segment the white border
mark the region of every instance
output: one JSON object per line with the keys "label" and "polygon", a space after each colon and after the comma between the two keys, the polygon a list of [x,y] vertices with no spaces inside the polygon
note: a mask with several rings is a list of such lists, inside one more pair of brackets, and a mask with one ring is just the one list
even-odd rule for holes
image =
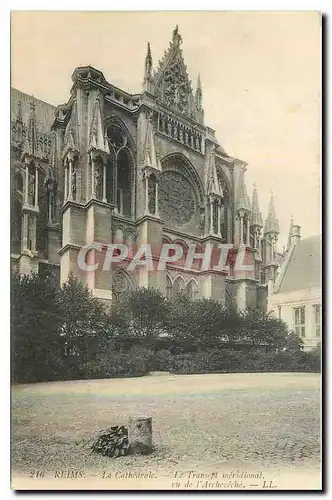
{"label": "white border", "polygon": [[[10,110],[9,101],[10,35],[9,20],[10,10],[158,10],[226,10],[230,11],[243,10],[311,10],[320,11],[329,16],[331,9],[331,1],[303,1],[282,0],[266,2],[237,0],[225,1],[184,2],[179,0],[169,0],[165,2],[158,2],[158,9],[155,1],[145,1],[141,2],[124,0],[114,6],[113,2],[96,0],[92,3],[82,0],[78,2],[67,0],[59,0],[55,3],[40,1],[25,2],[21,1],[12,1],[5,5],[1,4],[0,10],[1,62],[4,71],[1,80],[1,97],[2,101],[1,126],[2,151],[0,192],[1,207],[0,214],[1,218],[2,290],[0,304],[2,325],[1,354],[1,393],[2,400],[1,423],[1,461],[0,490],[2,499],[8,498],[14,493],[9,490],[10,461],[9,456],[9,430],[10,422],[9,389],[10,378],[9,373],[10,348],[9,339],[9,124]],[[327,376],[329,369],[329,360],[332,359],[330,350],[331,342],[325,342],[326,356],[325,368]],[[326,223],[329,229],[331,219],[329,199],[327,194],[324,206],[325,216],[330,216]],[[331,47],[326,32],[327,46],[327,63],[331,63]],[[332,143],[331,130],[326,128],[326,145]],[[326,471],[327,478],[331,478],[332,466],[328,460]],[[331,282],[331,269],[326,269],[328,273],[326,277],[327,284]],[[329,189],[332,175],[324,177],[328,184]],[[326,301],[326,313],[329,309],[329,301]],[[331,167],[327,164],[325,167],[327,172]],[[326,240],[327,245],[331,246],[331,242]],[[325,111],[329,115],[330,107]],[[328,328],[324,331],[326,338]],[[325,445],[327,447],[327,439]]]}

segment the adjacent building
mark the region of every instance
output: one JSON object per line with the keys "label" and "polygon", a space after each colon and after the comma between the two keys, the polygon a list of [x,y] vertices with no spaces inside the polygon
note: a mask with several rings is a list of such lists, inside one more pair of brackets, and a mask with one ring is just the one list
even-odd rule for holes
{"label": "adjacent building", "polygon": [[321,237],[317,236],[301,239],[300,232],[300,226],[294,225],[292,220],[286,255],[282,263],[274,286],[268,298],[268,310],[287,323],[290,329],[302,338],[306,349],[310,349],[316,346],[321,340],[322,281],[321,276]]}

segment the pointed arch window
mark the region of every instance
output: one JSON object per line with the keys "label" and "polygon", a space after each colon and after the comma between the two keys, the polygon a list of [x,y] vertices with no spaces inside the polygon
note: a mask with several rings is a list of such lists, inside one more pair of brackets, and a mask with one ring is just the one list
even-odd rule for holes
{"label": "pointed arch window", "polygon": [[132,150],[129,146],[128,137],[119,125],[115,124],[111,124],[107,130],[107,136],[110,149],[110,154],[107,159],[106,170],[106,201],[114,204],[118,213],[131,218],[134,214],[134,182],[135,170]]}
{"label": "pointed arch window", "polygon": [[187,285],[186,290],[188,298],[189,298],[192,300],[196,300],[198,295],[198,287],[196,282],[192,279]]}
{"label": "pointed arch window", "polygon": [[173,287],[173,294],[175,295],[180,293],[184,291],[185,289],[185,284],[183,278],[180,276],[178,276],[174,282]]}
{"label": "pointed arch window", "polygon": [[178,294],[182,291],[181,290],[180,284],[178,280],[176,280],[175,284],[174,282],[173,291],[174,295]]}
{"label": "pointed arch window", "polygon": [[224,174],[220,167],[217,169],[217,173],[220,190],[222,194],[221,206],[220,211],[220,231],[221,237],[229,241],[230,237],[229,231],[231,214],[230,205],[231,199],[229,186]]}
{"label": "pointed arch window", "polygon": [[132,170],[133,166],[132,163],[132,159],[128,148],[124,148],[119,151],[117,155],[117,186],[118,194],[120,199],[116,201],[120,213],[124,215],[131,216],[131,182]]}
{"label": "pointed arch window", "polygon": [[172,296],[172,291],[173,293],[172,287],[172,283],[169,277],[170,276],[166,276],[166,296],[167,298],[171,298]]}
{"label": "pointed arch window", "polygon": [[40,170],[38,178],[38,190],[41,195],[38,200],[39,210],[39,214],[37,218],[36,225],[36,248],[41,258],[47,259],[48,255],[47,246],[48,248],[48,232],[47,225],[49,218],[49,210],[48,199],[46,190],[45,185],[45,172],[42,170]]}

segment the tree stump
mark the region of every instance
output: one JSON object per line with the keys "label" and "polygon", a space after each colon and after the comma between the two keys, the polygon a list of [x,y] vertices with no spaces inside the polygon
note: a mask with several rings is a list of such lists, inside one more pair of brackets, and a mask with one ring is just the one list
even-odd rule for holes
{"label": "tree stump", "polygon": [[130,452],[134,454],[139,454],[144,455],[148,454],[152,452],[152,417],[130,417],[128,424],[128,435],[130,447]]}

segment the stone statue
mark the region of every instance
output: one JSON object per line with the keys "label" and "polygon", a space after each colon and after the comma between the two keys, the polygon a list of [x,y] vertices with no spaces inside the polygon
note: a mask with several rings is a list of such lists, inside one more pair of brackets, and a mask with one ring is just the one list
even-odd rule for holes
{"label": "stone statue", "polygon": [[204,234],[205,228],[205,208],[201,208],[200,211],[200,224],[201,234]]}
{"label": "stone statue", "polygon": [[177,124],[174,124],[173,133],[173,137],[177,139],[178,137],[178,128]]}
{"label": "stone statue", "polygon": [[57,186],[57,182],[53,170],[51,166],[49,166],[48,172],[44,182],[44,185],[46,189],[46,194],[48,202],[48,206],[49,222],[55,222],[56,218],[56,208]]}
{"label": "stone statue", "polygon": [[76,200],[77,186],[77,172],[75,167],[73,167],[72,174],[71,191],[73,200]]}
{"label": "stone statue", "polygon": [[176,25],[175,29],[173,31],[173,35],[172,40],[175,47],[179,47],[179,46],[182,42],[182,38],[178,31],[178,25]]}
{"label": "stone statue", "polygon": [[29,173],[28,192],[28,197],[29,203],[30,205],[34,205],[35,201],[35,177],[33,174]]}
{"label": "stone statue", "polygon": [[94,193],[97,198],[101,197],[100,196],[100,192],[99,194],[100,188],[101,174],[100,170],[99,165],[95,165],[94,178]]}

